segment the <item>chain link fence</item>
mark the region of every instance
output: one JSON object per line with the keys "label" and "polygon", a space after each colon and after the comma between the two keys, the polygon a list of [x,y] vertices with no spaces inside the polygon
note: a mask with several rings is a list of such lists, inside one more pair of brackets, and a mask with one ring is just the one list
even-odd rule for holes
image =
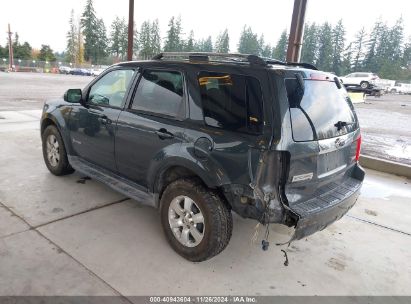
{"label": "chain link fence", "polygon": [[[91,73],[95,71],[103,69],[108,67],[105,65],[93,65],[88,63],[80,64],[76,64],[60,61],[51,62],[45,61],[32,60],[28,60],[14,59],[12,71],[19,72],[29,72],[44,73],[67,74],[74,73],[79,70],[89,71]],[[9,71],[9,60],[6,58],[0,58],[0,70],[5,71]]]}

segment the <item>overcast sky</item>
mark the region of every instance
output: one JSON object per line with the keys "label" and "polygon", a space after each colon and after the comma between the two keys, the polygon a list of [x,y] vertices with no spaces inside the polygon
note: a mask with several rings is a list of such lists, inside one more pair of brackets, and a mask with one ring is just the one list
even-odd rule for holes
{"label": "overcast sky", "polygon": [[[212,35],[213,39],[225,28],[229,29],[231,50],[235,52],[239,37],[244,24],[250,25],[255,32],[264,34],[266,42],[275,44],[283,29],[290,27],[293,4],[294,0],[276,0],[231,1],[213,0],[202,1],[190,0],[161,0],[149,1],[135,0],[135,18],[138,28],[143,20],[159,18],[162,37],[166,36],[167,25],[171,16],[181,16],[184,32],[188,34],[193,29],[196,39]],[[35,48],[40,48],[41,44],[48,44],[56,51],[63,51],[66,46],[66,35],[71,9],[74,9],[77,16],[83,11],[85,0],[12,0],[1,1],[0,16],[0,45],[6,45],[6,36],[7,24],[11,23],[12,31],[19,33],[21,41],[27,41]],[[321,23],[325,21],[334,23],[342,18],[347,31],[347,37],[351,39],[361,27],[371,28],[376,19],[380,17],[391,26],[402,14],[407,38],[411,33],[411,2],[406,0],[375,1],[369,0],[308,0],[308,6],[306,20]],[[128,17],[128,0],[109,1],[105,0],[94,0],[97,17],[103,18],[108,28],[115,16]]]}

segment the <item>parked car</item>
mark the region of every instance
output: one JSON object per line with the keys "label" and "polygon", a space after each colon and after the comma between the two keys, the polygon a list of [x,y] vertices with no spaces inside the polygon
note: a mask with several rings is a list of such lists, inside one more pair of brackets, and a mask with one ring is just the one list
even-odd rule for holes
{"label": "parked car", "polygon": [[60,74],[70,74],[71,68],[66,66],[60,66],[58,69]]}
{"label": "parked car", "polygon": [[370,73],[359,72],[355,73],[352,73],[346,76],[342,77],[340,77],[341,80],[345,86],[359,86],[363,89],[371,88],[370,87],[370,86],[375,84],[375,81],[379,79],[378,75],[374,73]]}
{"label": "parked car", "polygon": [[90,70],[92,76],[98,76],[107,68],[97,68],[99,69],[94,69]]}
{"label": "parked car", "polygon": [[[70,89],[65,93],[64,98],[46,102],[40,123],[44,161],[51,174],[59,176],[77,171],[103,183],[139,202],[157,208],[166,238],[177,253],[191,261],[203,261],[217,255],[228,245],[232,232],[232,210],[245,218],[251,218],[263,224],[279,223],[296,229],[290,241],[303,238],[326,227],[343,216],[356,202],[364,177],[364,172],[358,163],[361,143],[361,135],[357,116],[345,89],[336,77],[303,63],[294,64],[264,59],[251,55],[203,53],[166,53],[157,55],[152,61],[130,62],[114,65],[92,81],[84,90]],[[268,240],[264,239],[262,248],[267,250]]]}
{"label": "parked car", "polygon": [[391,93],[396,94],[394,93],[405,94],[411,94],[411,84],[403,83],[398,83],[393,86],[392,86],[387,90]]}
{"label": "parked car", "polygon": [[91,71],[87,69],[75,68],[73,70],[72,68],[70,72],[69,73],[69,74],[74,75],[88,76],[92,76],[92,75]]}

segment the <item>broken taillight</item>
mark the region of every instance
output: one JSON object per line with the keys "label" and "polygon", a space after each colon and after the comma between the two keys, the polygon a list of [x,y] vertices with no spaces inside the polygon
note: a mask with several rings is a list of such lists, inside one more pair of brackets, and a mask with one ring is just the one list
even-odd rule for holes
{"label": "broken taillight", "polygon": [[360,157],[361,147],[362,140],[362,136],[360,135],[357,140],[356,147],[356,152],[355,159],[358,163]]}

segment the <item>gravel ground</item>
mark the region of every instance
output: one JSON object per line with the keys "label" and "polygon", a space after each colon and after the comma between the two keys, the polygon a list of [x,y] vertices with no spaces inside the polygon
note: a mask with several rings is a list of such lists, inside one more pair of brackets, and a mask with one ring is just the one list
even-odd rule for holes
{"label": "gravel ground", "polygon": [[362,153],[368,155],[411,165],[411,95],[393,95],[389,94],[379,98],[372,97],[368,97],[365,103],[355,105],[362,129],[363,139]]}
{"label": "gravel ground", "polygon": [[[365,103],[355,105],[362,129],[363,135],[363,144],[362,153],[368,155],[403,163],[411,165],[411,95],[386,95],[379,98],[369,97]],[[0,111],[41,109],[44,102],[47,99],[59,97],[69,88],[82,88],[94,78],[90,77],[65,75],[42,74],[28,73],[0,73]]]}

